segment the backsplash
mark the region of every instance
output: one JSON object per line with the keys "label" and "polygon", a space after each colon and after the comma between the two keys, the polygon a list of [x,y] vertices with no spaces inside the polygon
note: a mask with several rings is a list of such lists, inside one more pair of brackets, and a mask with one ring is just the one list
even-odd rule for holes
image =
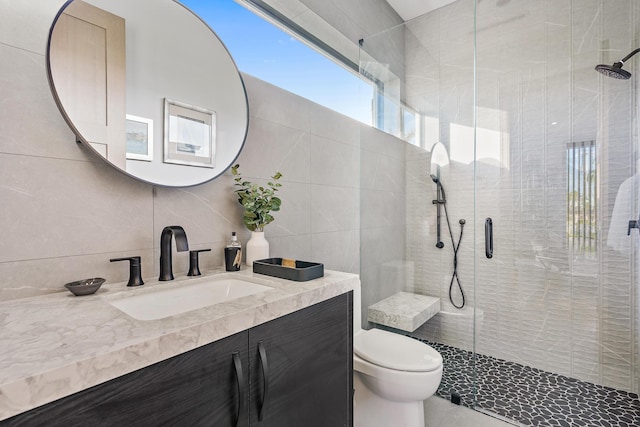
{"label": "backsplash", "polygon": [[[222,265],[222,250],[232,230],[237,231],[243,246],[250,236],[241,221],[241,209],[233,194],[233,180],[228,172],[214,181],[198,186],[181,189],[158,187],[137,181],[115,170],[80,145],[58,111],[48,86],[44,54],[49,27],[62,1],[37,0],[26,2],[3,2],[0,6],[0,91],[3,95],[0,122],[0,217],[6,226],[0,250],[0,301],[64,291],[64,283],[82,278],[100,276],[111,282],[126,281],[129,272],[124,264],[108,262],[111,257],[141,255],[143,277],[155,278],[158,274],[158,242],[163,226],[177,224],[185,228],[191,249],[212,248],[212,253],[202,254],[200,264],[203,269]],[[373,132],[369,127],[248,75],[243,75],[250,105],[250,120],[248,137],[239,159],[244,176],[253,180],[266,180],[278,170],[283,174],[281,194],[283,205],[274,222],[267,227],[266,236],[271,245],[271,255],[324,262],[325,268],[358,273],[360,260],[360,192],[361,132]],[[177,275],[187,271],[188,255],[177,252],[174,256],[174,271]],[[394,137],[380,133],[377,137],[398,143]]]}

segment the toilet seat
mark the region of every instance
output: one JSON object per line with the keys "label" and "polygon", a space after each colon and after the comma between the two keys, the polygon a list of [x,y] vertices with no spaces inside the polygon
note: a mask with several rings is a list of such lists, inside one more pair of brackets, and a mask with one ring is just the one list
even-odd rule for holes
{"label": "toilet seat", "polygon": [[436,350],[424,343],[415,339],[379,329],[372,329],[358,334],[354,338],[354,353],[362,359],[381,367],[395,370],[413,372],[428,372],[442,368],[442,357]]}

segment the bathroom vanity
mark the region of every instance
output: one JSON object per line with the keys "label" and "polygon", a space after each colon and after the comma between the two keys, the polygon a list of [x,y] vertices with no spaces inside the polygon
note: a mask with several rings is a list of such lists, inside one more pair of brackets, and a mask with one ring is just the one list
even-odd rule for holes
{"label": "bathroom vanity", "polygon": [[[147,289],[129,290],[122,284],[108,285],[94,296],[81,298],[60,294],[0,304],[0,316],[8,327],[0,333],[0,344],[9,343],[0,350],[0,425],[162,425],[269,426],[348,426],[352,424],[352,290],[360,285],[357,275],[327,271],[325,277],[307,282],[292,282],[241,271],[237,276],[272,288],[267,291],[156,320],[137,320],[121,312],[109,303],[109,299],[154,292],[154,286],[189,286],[190,279],[180,278],[172,283],[151,283]],[[34,333],[19,339],[17,331],[31,329]],[[38,319],[30,317],[37,305],[43,310]],[[16,318],[18,306],[23,306],[23,314]]]}

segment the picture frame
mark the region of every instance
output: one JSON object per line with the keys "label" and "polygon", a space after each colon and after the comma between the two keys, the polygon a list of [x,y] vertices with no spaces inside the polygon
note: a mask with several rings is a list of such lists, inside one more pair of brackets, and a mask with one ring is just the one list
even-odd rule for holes
{"label": "picture frame", "polygon": [[153,161],[153,120],[151,119],[127,114],[125,127],[126,131],[126,159],[145,161]]}
{"label": "picture frame", "polygon": [[174,164],[211,168],[215,168],[216,130],[216,113],[207,109],[165,98],[164,107],[164,162]]}

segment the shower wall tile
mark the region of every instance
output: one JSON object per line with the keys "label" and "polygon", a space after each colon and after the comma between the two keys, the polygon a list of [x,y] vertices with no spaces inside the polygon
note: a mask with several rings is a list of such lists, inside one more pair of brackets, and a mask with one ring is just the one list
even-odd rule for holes
{"label": "shower wall tile", "polygon": [[[623,0],[618,2],[614,5],[606,4],[602,5],[603,37],[607,39],[612,46],[621,46],[630,51],[636,47],[631,45],[635,38],[633,17],[632,10],[633,0]],[[626,55],[626,52],[618,55],[620,58]]]}
{"label": "shower wall tile", "polygon": [[[361,124],[360,129],[361,142],[360,151],[360,243],[362,250],[360,269],[362,288],[363,326],[369,325],[365,308],[400,291],[409,290],[429,294],[422,285],[417,284],[416,277],[424,277],[421,273],[430,260],[421,259],[418,263],[405,257],[412,246],[420,250],[422,242],[416,236],[428,232],[418,211],[424,190],[419,180],[423,180],[419,166],[412,168],[415,174],[411,188],[406,186],[405,149],[406,144],[399,139]],[[420,197],[415,197],[407,194],[420,192]],[[413,239],[414,243],[409,243],[409,239]],[[426,160],[422,154],[423,164]]]}
{"label": "shower wall tile", "polygon": [[397,191],[404,188],[405,183],[404,160],[395,159],[378,153],[367,150],[361,150],[362,161],[361,172],[362,182],[361,184],[363,189],[376,189],[388,191]]}
{"label": "shower wall tile", "polygon": [[405,289],[406,283],[400,283],[396,281],[389,283],[381,282],[385,275],[383,271],[388,264],[404,260],[406,242],[404,224],[400,223],[392,226],[363,229],[360,232],[360,246],[367,249],[366,255],[362,257],[360,268],[361,280],[363,288],[362,296],[363,324],[367,326],[366,307]]}
{"label": "shower wall tile", "polygon": [[[405,194],[401,192],[397,192],[370,190],[363,189],[360,193],[362,198],[361,203],[362,208],[361,217],[361,223],[363,229],[395,225],[397,216],[404,213],[405,207]],[[412,206],[411,208],[417,214],[416,207]]]}

